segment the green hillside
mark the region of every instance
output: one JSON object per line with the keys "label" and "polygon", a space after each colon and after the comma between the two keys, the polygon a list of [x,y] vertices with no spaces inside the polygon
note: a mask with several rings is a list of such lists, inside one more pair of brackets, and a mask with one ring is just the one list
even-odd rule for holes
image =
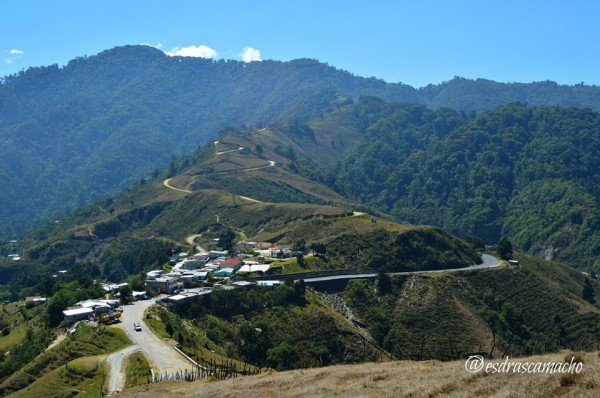
{"label": "green hillside", "polygon": [[[595,350],[600,343],[600,306],[597,300],[586,301],[580,293],[587,282],[598,292],[600,284],[565,266],[526,256],[518,256],[520,264],[482,270],[424,275],[391,275],[387,285],[380,274],[376,281],[354,280],[340,293],[323,295],[305,287],[303,282],[288,283],[273,289],[258,286],[247,290],[220,291],[201,300],[183,302],[160,308],[157,315],[166,326],[170,336],[177,339],[191,355],[203,358],[203,346],[229,357],[259,366],[268,366],[281,370],[328,365],[368,359],[387,360],[390,355],[395,359],[432,360],[455,360],[477,353],[496,358],[541,354],[567,349],[580,351]],[[353,323],[337,314],[325,303],[344,302],[352,311],[357,322]],[[338,355],[344,351],[344,359]]]}
{"label": "green hillside", "polygon": [[[97,55],[76,58],[63,67],[55,65],[33,68],[0,79],[0,177],[4,183],[0,195],[0,240],[14,239],[23,235],[35,225],[64,214],[70,214],[83,205],[124,190],[164,169],[175,157],[192,152],[215,137],[216,132],[228,125],[262,127],[276,122],[293,123],[318,116],[366,95],[400,103],[420,103],[435,108],[449,107],[462,111],[485,111],[513,101],[526,101],[533,104],[577,106],[600,110],[600,90],[594,86],[560,86],[550,82],[523,84],[504,84],[481,79],[471,80],[457,78],[437,86],[431,85],[418,90],[407,85],[389,83],[372,78],[359,77],[312,59],[302,59],[285,62],[268,60],[250,63],[169,56],[154,48],[145,46],[123,46],[104,51]],[[315,142],[319,143],[311,155],[315,160],[329,159],[329,150],[341,155],[355,145],[357,131],[352,123],[340,121],[347,134],[330,134],[333,125],[329,122],[314,122]],[[301,145],[312,138],[307,136],[296,142]]]}
{"label": "green hillside", "polygon": [[[126,193],[79,209],[74,215],[46,225],[18,242],[22,260],[15,263],[5,256],[0,261],[2,283],[10,283],[32,293],[37,292],[50,295],[54,290],[41,282],[61,270],[67,270],[67,280],[77,280],[88,274],[115,282],[165,264],[173,251],[192,250],[188,236],[203,234],[208,237],[218,237],[222,232],[233,231],[236,240],[252,240],[294,246],[301,242],[305,248],[315,244],[323,245],[326,261],[313,262],[311,268],[368,268],[392,271],[462,267],[481,261],[471,247],[438,229],[394,223],[387,216],[363,214],[364,206],[347,200],[327,187],[292,172],[297,160],[289,151],[281,149],[284,143],[296,145],[282,131],[290,127],[268,129],[227,130],[214,142],[172,164],[166,178],[140,183]],[[298,157],[308,158],[311,148],[296,146]],[[357,251],[364,253],[359,258],[352,254]],[[257,150],[261,142],[264,149]]]}
{"label": "green hillside", "polygon": [[[404,105],[389,103],[373,98],[363,98],[345,113],[352,116],[353,124],[360,132],[360,140],[338,158],[321,165],[315,160],[298,157],[297,162],[289,167],[332,188],[343,196],[412,223],[436,225],[463,237],[476,236],[493,245],[502,237],[508,237],[518,249],[588,269],[600,266],[596,261],[600,244],[598,202],[600,191],[600,157],[600,115],[588,109],[530,106],[523,104],[511,104],[479,115],[462,113],[447,109],[431,110],[419,105]],[[320,118],[315,125],[324,125]]]}
{"label": "green hillside", "polygon": [[355,326],[327,306],[301,283],[281,285],[273,289],[256,286],[248,290],[241,289],[216,292],[202,300],[191,301],[157,309],[158,314],[170,336],[178,340],[187,352],[202,363],[207,355],[206,348],[224,358],[259,367],[268,367],[279,370],[326,366],[334,364],[372,361],[386,358],[386,354],[375,346],[367,343]]}
{"label": "green hillside", "polygon": [[67,396],[74,390],[78,390],[78,384],[83,383],[95,393],[99,394],[103,380],[95,375],[103,372],[99,365],[99,355],[113,352],[132,343],[122,330],[103,327],[95,328],[82,324],[74,335],[63,341],[58,345],[42,353],[8,375],[2,375],[2,383],[0,383],[0,393],[4,396],[19,391],[18,396],[31,396],[43,393],[43,396]]}
{"label": "green hillside", "polygon": [[[402,148],[411,158],[408,142],[416,143],[425,155],[430,147],[485,117],[466,116],[450,110],[432,111],[418,105],[387,104],[373,98],[346,105],[308,124],[282,123],[263,129],[227,129],[211,143],[172,163],[164,175],[140,182],[126,192],[80,208],[73,215],[42,226],[18,242],[21,261],[0,258],[0,295],[6,299],[38,294],[50,298],[39,316],[40,343],[33,345],[31,332],[12,336],[5,346],[34,358],[50,338],[53,328],[61,322],[63,309],[79,300],[104,294],[93,279],[140,284],[144,273],[154,268],[168,268],[169,255],[182,251],[194,252],[194,245],[211,245],[212,238],[269,242],[296,250],[300,255],[272,263],[274,271],[290,274],[337,269],[355,269],[378,273],[375,281],[352,281],[337,294],[315,292],[302,281],[285,283],[275,288],[256,286],[245,289],[218,289],[200,299],[153,309],[148,324],[162,336],[176,340],[187,354],[202,362],[216,360],[254,369],[264,367],[282,370],[396,358],[449,360],[480,352],[498,357],[505,353],[512,356],[552,352],[559,349],[592,350],[600,345],[600,309],[597,298],[598,282],[567,266],[516,254],[521,265],[478,270],[445,271],[480,263],[481,257],[472,246],[437,227],[403,224],[384,214],[373,212],[335,191],[339,185],[320,183],[296,172],[312,169],[315,178],[340,178],[336,174],[368,148],[354,138],[374,136],[377,128],[390,124],[389,148]],[[37,392],[43,383],[81,385],[95,392],[102,374],[91,361],[83,377],[69,375],[64,364],[82,356],[98,355],[104,342],[88,337],[97,329],[85,328],[85,340],[76,338],[24,365],[15,355],[3,365],[2,391]],[[353,136],[344,149],[331,155],[322,147],[342,144],[346,135]],[[374,156],[373,167],[393,167],[392,158]],[[354,313],[354,323],[338,312],[341,301]],[[396,272],[439,270],[436,274],[394,274]],[[107,336],[113,343],[111,350],[124,343],[121,338]],[[394,115],[393,123],[384,122],[379,113]],[[60,270],[67,272],[56,278],[50,277]],[[401,119],[405,123],[401,129],[394,126]],[[15,315],[4,322],[21,321]]]}
{"label": "green hillside", "polygon": [[189,153],[212,139],[217,131],[227,125],[264,125],[277,120],[303,118],[331,109],[346,96],[366,94],[383,96],[390,99],[413,88],[401,85],[390,85],[378,80],[360,78],[313,60],[304,59],[287,62],[268,61],[246,64],[242,62],[166,56],[162,51],[147,46],[124,46],[105,51],[97,55],[74,59],[61,69],[57,66],[34,68],[4,79],[0,87],[0,175],[6,186],[0,193],[0,237],[13,238],[29,230],[31,226],[54,215],[73,211],[85,204],[124,190],[138,181],[167,166],[174,156]]}
{"label": "green hillside", "polygon": [[506,354],[511,357],[551,352],[567,348],[574,350],[595,350],[600,343],[600,306],[597,299],[590,302],[583,299],[581,293],[586,282],[592,283],[596,291],[600,291],[600,284],[563,265],[547,262],[533,257],[519,256],[520,266],[441,275],[435,276],[395,276],[391,278],[391,289],[383,292],[371,283],[363,281],[353,281],[342,294],[352,310],[363,321],[375,340],[398,359],[457,359],[479,352],[498,357]]}

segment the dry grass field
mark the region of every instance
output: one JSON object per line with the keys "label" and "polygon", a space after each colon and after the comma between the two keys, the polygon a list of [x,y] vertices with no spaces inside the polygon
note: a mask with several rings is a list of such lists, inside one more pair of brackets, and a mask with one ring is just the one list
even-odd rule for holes
{"label": "dry grass field", "polygon": [[[371,363],[269,373],[224,381],[172,382],[143,386],[123,392],[119,397],[242,397],[246,398],[317,397],[484,397],[600,397],[600,352],[580,353],[561,352],[557,354],[514,359],[509,362],[569,362],[573,354],[582,361],[582,372],[573,374],[475,373],[465,371],[464,361],[445,362],[433,361],[416,362],[410,361],[400,361],[381,363]],[[504,361],[494,360],[499,363]]]}

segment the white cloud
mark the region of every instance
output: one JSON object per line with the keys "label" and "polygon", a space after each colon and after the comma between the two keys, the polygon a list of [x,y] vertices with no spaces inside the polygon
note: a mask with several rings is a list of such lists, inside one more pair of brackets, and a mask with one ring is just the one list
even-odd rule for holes
{"label": "white cloud", "polygon": [[140,43],[140,45],[152,47],[161,50],[162,48],[162,44],[160,43],[155,44],[157,45],[153,45],[147,42],[142,42],[144,43]]}
{"label": "white cloud", "polygon": [[250,62],[257,61],[261,61],[261,55],[260,50],[247,46],[238,54],[242,61],[247,63]]}
{"label": "white cloud", "polygon": [[6,57],[5,60],[5,64],[10,65],[15,61],[21,58],[21,57],[24,53],[24,51],[16,49],[12,49],[7,51],[7,53],[11,56]]}
{"label": "white cloud", "polygon": [[164,52],[169,56],[195,57],[200,58],[216,58],[218,54],[217,54],[216,50],[204,45],[196,46],[192,45],[187,47],[176,47],[169,51]]}

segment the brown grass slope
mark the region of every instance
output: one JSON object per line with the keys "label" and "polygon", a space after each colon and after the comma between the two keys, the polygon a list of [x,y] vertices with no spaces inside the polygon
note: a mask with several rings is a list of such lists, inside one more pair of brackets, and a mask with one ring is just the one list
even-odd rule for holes
{"label": "brown grass slope", "polygon": [[[216,382],[201,381],[192,383],[174,382],[144,386],[123,392],[120,397],[160,398],[165,397],[243,397],[247,398],[290,397],[452,397],[598,397],[600,393],[600,352],[575,354],[583,360],[581,373],[576,374],[471,373],[466,371],[463,360],[449,362],[427,361],[420,362],[401,361],[347,365],[265,374]],[[509,362],[569,362],[573,354],[568,352],[516,359],[511,358]]]}
{"label": "brown grass slope", "polygon": [[172,187],[193,191],[205,189],[224,189],[236,194],[248,196],[266,202],[297,202],[344,205],[350,203],[334,191],[286,169],[293,168],[293,163],[278,147],[301,154],[305,151],[278,130],[264,130],[228,135],[213,144],[215,148],[213,156],[195,165],[171,180]]}

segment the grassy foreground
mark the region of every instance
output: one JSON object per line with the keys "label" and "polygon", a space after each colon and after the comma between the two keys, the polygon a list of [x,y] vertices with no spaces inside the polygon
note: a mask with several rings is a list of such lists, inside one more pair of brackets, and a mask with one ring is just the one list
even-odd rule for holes
{"label": "grassy foreground", "polygon": [[419,362],[407,361],[345,365],[281,372],[274,372],[217,382],[171,382],[139,387],[123,392],[119,397],[193,397],[200,396],[223,397],[334,397],[501,397],[516,396],[539,397],[597,397],[600,393],[600,352],[580,353],[561,352],[556,354],[515,359],[510,362],[568,362],[573,355],[583,360],[580,374],[568,374],[472,373],[466,372],[463,360],[450,362],[428,361]]}
{"label": "grassy foreground", "polygon": [[150,372],[151,367],[149,363],[144,354],[140,352],[136,352],[131,355],[127,361],[126,374],[126,379],[125,388],[129,388],[134,387],[140,385],[147,384],[148,380],[148,376]]}

